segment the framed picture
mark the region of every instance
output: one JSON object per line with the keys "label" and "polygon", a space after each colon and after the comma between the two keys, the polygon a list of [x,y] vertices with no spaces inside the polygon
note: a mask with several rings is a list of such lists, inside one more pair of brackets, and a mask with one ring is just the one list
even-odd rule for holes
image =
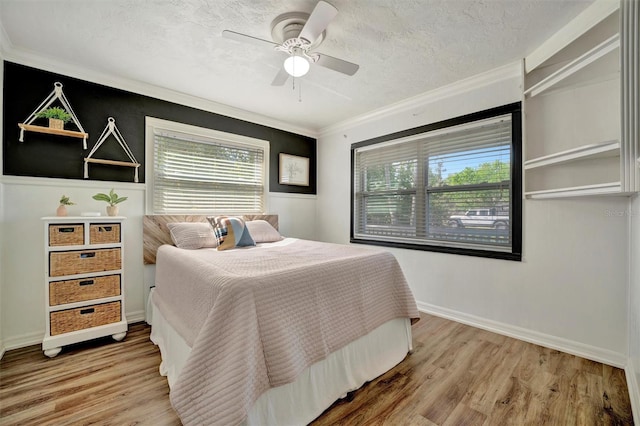
{"label": "framed picture", "polygon": [[279,184],[305,186],[309,186],[309,158],[303,157],[280,153],[279,156]]}

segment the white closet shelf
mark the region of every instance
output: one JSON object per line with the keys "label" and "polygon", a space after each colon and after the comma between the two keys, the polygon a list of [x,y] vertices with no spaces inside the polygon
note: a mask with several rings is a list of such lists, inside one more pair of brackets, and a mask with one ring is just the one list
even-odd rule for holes
{"label": "white closet shelf", "polygon": [[60,129],[55,129],[41,126],[18,123],[18,127],[26,131],[41,133],[72,137],[79,138],[83,139],[88,137],[88,133],[83,132]]}
{"label": "white closet shelf", "polygon": [[621,195],[621,182],[612,182],[610,183],[606,183],[564,188],[554,188],[554,189],[525,192],[526,198],[539,199],[559,198],[594,195],[615,194]]}
{"label": "white closet shelf", "polygon": [[600,143],[585,145],[572,149],[548,155],[531,159],[524,162],[524,168],[525,170],[554,165],[575,161],[587,159],[602,158],[618,156],[620,153],[620,143],[617,139]]}
{"label": "white closet shelf", "polygon": [[620,34],[616,34],[583,54],[555,72],[551,74],[536,84],[524,91],[524,96],[535,96],[543,93],[562,81],[567,78],[616,49],[620,47]]}

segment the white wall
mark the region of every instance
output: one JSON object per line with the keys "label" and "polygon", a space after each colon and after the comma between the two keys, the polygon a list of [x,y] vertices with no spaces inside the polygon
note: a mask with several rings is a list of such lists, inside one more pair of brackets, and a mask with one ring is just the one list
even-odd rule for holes
{"label": "white wall", "polygon": [[640,382],[640,260],[640,196],[637,195],[633,197],[628,214],[630,222],[631,248],[630,265],[629,312],[629,328],[628,332],[629,348],[629,358],[626,371],[628,384],[631,400],[634,410],[634,419],[636,424],[640,424],[640,389],[637,387]]}
{"label": "white wall", "polygon": [[[607,197],[524,202],[523,247],[523,262],[477,258],[458,255],[399,249],[391,249],[401,264],[421,309],[444,316],[620,366],[625,365],[627,349],[626,304],[628,273],[628,223],[626,213],[630,199],[623,197]],[[326,241],[344,243],[349,241],[350,191],[350,144],[370,138],[517,101],[521,98],[520,77],[516,68],[512,74],[503,69],[495,73],[500,79],[491,78],[491,73],[412,101],[410,109],[395,105],[388,114],[379,113],[360,123],[338,126],[318,139],[318,237]]]}
{"label": "white wall", "polygon": [[46,216],[54,216],[61,195],[66,195],[77,204],[68,208],[69,216],[79,215],[82,211],[100,211],[105,216],[106,203],[93,200],[92,195],[98,192],[107,192],[113,187],[120,196],[127,196],[128,200],[120,205],[120,215],[128,217],[124,224],[124,287],[126,315],[129,322],[144,320],[142,281],[142,217],[144,210],[144,186],[129,183],[17,177],[3,176],[4,236],[2,243],[4,255],[2,260],[3,280],[3,315],[7,320],[3,327],[6,349],[39,343],[44,335],[45,323],[45,291],[44,226],[40,218]]}
{"label": "white wall", "polygon": [[268,213],[279,214],[279,231],[283,236],[307,239],[316,239],[316,195],[276,193],[269,193],[269,204]]}

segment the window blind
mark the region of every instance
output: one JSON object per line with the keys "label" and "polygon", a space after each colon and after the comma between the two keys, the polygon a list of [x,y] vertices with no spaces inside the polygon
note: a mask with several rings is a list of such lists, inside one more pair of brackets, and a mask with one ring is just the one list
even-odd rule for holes
{"label": "window blind", "polygon": [[196,212],[218,212],[228,214],[260,213],[264,211],[264,185],[265,179],[264,150],[258,147],[199,137],[156,129],[154,133],[154,163],[153,210],[157,213]]}
{"label": "window blind", "polygon": [[421,133],[398,139],[354,148],[353,163],[353,238],[358,239],[396,242],[420,245],[433,245],[458,248],[511,252],[512,246],[512,178],[511,174],[513,133],[511,113]]}

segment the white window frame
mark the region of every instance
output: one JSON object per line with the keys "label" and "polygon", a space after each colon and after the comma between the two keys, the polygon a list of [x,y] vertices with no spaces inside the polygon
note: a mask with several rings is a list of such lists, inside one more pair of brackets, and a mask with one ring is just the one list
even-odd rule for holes
{"label": "white window frame", "polygon": [[[261,148],[264,152],[264,161],[262,173],[263,177],[264,191],[263,207],[264,212],[269,211],[269,170],[270,156],[269,150],[270,146],[269,141],[249,137],[215,130],[151,117],[145,117],[145,166],[146,198],[145,207],[146,214],[160,214],[153,209],[153,200],[155,188],[153,178],[155,170],[154,155],[154,133],[158,130],[186,134],[195,138],[208,139],[218,142],[228,142],[234,145],[242,145],[254,148]],[[176,214],[235,214],[238,212],[232,212],[198,211],[190,210],[189,212],[179,211],[173,212]],[[169,212],[164,212],[162,214],[166,214]]]}

